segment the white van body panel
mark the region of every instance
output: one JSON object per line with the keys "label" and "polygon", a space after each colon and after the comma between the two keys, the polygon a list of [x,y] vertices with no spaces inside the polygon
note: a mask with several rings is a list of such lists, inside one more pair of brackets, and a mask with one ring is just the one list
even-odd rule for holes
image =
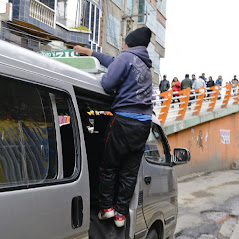
{"label": "white van body panel", "polygon": [[[86,148],[81,118],[77,101],[76,90],[77,89],[83,92],[88,92],[89,97],[102,97],[106,99],[110,98],[104,91],[100,83],[100,78],[81,71],[65,64],[48,58],[38,54],[0,40],[0,76],[7,76],[18,81],[28,82],[32,84],[45,86],[47,88],[66,93],[72,101],[72,106],[75,112],[77,126],[79,133],[80,154],[77,159],[80,166],[80,172],[77,178],[70,180],[47,185],[41,185],[37,184],[33,187],[25,189],[2,189],[0,183],[0,224],[1,238],[8,239],[18,238],[23,239],[81,239],[88,238],[88,231],[90,227],[90,199],[89,176]],[[170,160],[165,164],[157,163],[153,163],[143,157],[133,198],[130,205],[130,220],[129,239],[146,238],[147,234],[151,229],[156,227],[161,239],[173,238],[174,230],[176,225],[177,209],[177,181],[175,171]],[[82,198],[83,206],[83,224],[78,228],[74,229],[72,226],[72,199],[79,196]],[[153,116],[153,122],[161,129],[159,121]],[[147,177],[152,178],[148,184],[146,182]],[[169,152],[168,142],[164,142]],[[57,143],[61,140],[57,134]],[[61,161],[57,167],[62,168]],[[59,148],[58,153],[61,153]]]}

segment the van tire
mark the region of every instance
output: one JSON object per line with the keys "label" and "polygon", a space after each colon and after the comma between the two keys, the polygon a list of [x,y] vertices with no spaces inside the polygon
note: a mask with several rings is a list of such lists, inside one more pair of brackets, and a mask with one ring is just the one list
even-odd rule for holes
{"label": "van tire", "polygon": [[151,228],[146,238],[147,239],[159,239],[158,234],[156,230],[157,229],[152,228],[152,230]]}

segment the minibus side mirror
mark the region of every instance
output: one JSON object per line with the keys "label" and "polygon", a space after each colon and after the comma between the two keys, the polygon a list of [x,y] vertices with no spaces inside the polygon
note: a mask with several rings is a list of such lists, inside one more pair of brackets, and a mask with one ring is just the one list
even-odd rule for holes
{"label": "minibus side mirror", "polygon": [[184,148],[176,148],[174,149],[173,158],[173,162],[176,166],[177,165],[185,164],[190,161],[191,157],[190,151],[188,149]]}

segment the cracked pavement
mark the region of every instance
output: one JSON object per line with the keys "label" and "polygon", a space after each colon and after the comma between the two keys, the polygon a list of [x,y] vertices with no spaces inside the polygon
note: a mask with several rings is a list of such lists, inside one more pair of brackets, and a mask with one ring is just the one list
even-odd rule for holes
{"label": "cracked pavement", "polygon": [[176,230],[175,235],[175,239],[229,239],[232,237],[233,233],[239,225],[239,170],[228,170],[223,171],[190,175],[186,177],[179,178],[178,183],[178,195],[179,210]]}

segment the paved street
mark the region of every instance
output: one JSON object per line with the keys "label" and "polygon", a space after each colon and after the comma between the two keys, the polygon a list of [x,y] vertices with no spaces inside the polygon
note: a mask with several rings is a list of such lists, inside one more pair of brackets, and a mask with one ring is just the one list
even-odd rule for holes
{"label": "paved street", "polygon": [[179,178],[178,191],[179,189],[179,213],[175,237],[178,239],[239,239],[239,170],[229,170],[226,171],[207,173],[201,175],[197,174]]}

